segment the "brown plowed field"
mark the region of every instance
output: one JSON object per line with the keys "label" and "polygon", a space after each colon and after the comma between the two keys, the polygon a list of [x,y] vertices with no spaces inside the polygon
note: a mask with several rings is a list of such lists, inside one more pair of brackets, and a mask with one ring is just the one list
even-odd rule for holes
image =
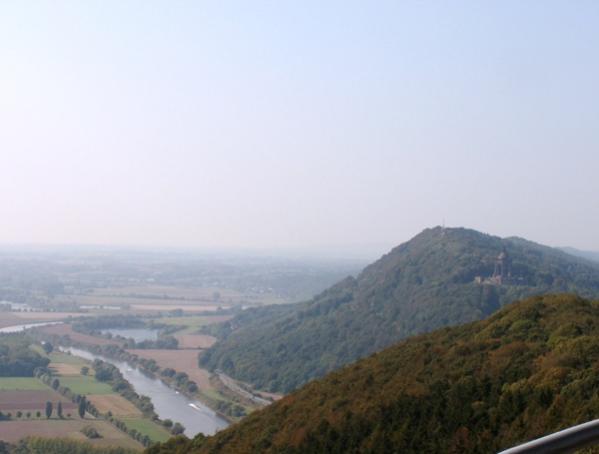
{"label": "brown plowed field", "polygon": [[39,329],[43,332],[54,335],[69,335],[72,340],[78,342],[93,345],[107,345],[112,344],[121,345],[121,343],[115,340],[106,339],[83,334],[73,331],[71,325],[67,324],[57,325],[47,326]]}
{"label": "brown plowed field", "polygon": [[209,348],[216,342],[216,338],[212,336],[199,334],[184,334],[180,335],[174,335],[179,342],[179,347],[183,349],[205,349]]}
{"label": "brown plowed field", "polygon": [[56,407],[57,402],[61,401],[63,408],[63,413],[72,412],[76,412],[77,405],[73,403],[69,400],[49,388],[48,390],[8,391],[0,391],[0,411],[4,412],[20,410],[25,411],[44,411],[46,402],[49,401]]}
{"label": "brown plowed field", "polygon": [[134,349],[128,351],[141,357],[155,360],[159,367],[163,368],[171,368],[179,372],[185,372],[200,388],[205,389],[211,388],[209,378],[211,374],[207,371],[198,367],[198,350],[154,350]]}
{"label": "brown plowed field", "polygon": [[119,395],[112,394],[110,395],[90,395],[86,398],[102,413],[107,413],[109,410],[115,416],[139,417],[141,414],[140,410],[135,407],[132,403]]}

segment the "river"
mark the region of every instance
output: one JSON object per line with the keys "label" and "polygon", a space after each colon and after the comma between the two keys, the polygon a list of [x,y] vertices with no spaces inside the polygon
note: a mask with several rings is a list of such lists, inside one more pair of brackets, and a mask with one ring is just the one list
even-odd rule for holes
{"label": "river", "polygon": [[151,398],[155,411],[162,420],[167,419],[181,423],[185,428],[185,433],[189,438],[201,433],[211,435],[228,426],[229,423],[199,401],[190,399],[164,384],[161,380],[149,377],[138,369],[124,362],[94,354],[84,350],[71,347],[61,349],[81,358],[92,361],[98,359],[116,366],[138,394],[145,395]]}
{"label": "river", "polygon": [[102,329],[101,332],[103,334],[109,333],[114,336],[120,336],[127,339],[132,338],[136,342],[142,342],[148,340],[152,341],[158,339],[158,330],[153,329],[141,328],[124,328],[120,329],[112,328],[110,329]]}
{"label": "river", "polygon": [[0,328],[0,334],[9,334],[18,333],[28,329],[46,326],[54,325],[58,324],[62,324],[64,322],[58,321],[54,322],[43,322],[11,326],[3,328]]}

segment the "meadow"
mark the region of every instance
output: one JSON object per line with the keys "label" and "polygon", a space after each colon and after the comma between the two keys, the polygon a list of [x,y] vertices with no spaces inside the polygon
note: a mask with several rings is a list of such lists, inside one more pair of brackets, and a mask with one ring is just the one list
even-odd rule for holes
{"label": "meadow", "polygon": [[46,385],[36,378],[30,377],[0,377],[0,391],[18,391],[41,390],[45,390],[49,389]]}

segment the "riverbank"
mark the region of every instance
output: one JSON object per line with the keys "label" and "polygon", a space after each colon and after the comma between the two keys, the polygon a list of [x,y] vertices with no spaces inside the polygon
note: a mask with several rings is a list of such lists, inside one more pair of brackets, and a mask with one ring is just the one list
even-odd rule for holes
{"label": "riverbank", "polygon": [[160,420],[170,420],[180,422],[185,428],[185,434],[192,437],[199,433],[211,435],[226,427],[230,424],[201,402],[190,398],[166,385],[162,380],[150,376],[132,364],[73,347],[66,348],[71,354],[91,361],[99,359],[117,367],[124,377],[138,394],[145,395],[149,397]]}
{"label": "riverbank", "polygon": [[[203,349],[188,349],[126,348],[131,342],[124,338],[99,335],[90,329],[76,330],[69,323],[58,327],[49,327],[41,329],[42,333],[51,336],[52,341],[63,345],[86,349],[93,353],[117,360],[127,362],[143,371],[154,378],[158,378],[171,387],[190,398],[198,400],[229,422],[236,422],[248,414],[269,404],[274,400],[271,396],[262,396],[231,380],[223,381],[219,376],[199,367],[198,356]],[[211,321],[209,315],[200,317],[180,317],[173,320],[178,323],[172,323],[171,318],[153,319],[151,329],[167,327],[169,336],[172,331],[193,333],[202,325],[220,320]]]}

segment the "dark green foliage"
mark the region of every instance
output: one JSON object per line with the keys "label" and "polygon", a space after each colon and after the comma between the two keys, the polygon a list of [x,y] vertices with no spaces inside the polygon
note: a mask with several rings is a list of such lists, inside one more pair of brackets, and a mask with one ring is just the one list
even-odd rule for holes
{"label": "dark green foliage", "polygon": [[[363,271],[356,279],[348,278],[306,303],[247,310],[230,321],[210,331],[220,337],[220,341],[199,358],[201,365],[212,370],[219,370],[262,389],[287,392],[312,379],[386,347],[408,336],[484,318],[509,302],[533,295],[560,292],[574,292],[589,297],[599,297],[599,265],[569,255],[561,251],[516,238],[502,239],[470,230],[434,228],[426,230],[410,241],[396,248]],[[504,249],[510,257],[513,280],[503,286],[475,283],[476,276],[489,277],[493,274],[496,258]]]}
{"label": "dark green foliage", "polygon": [[83,433],[87,438],[92,439],[102,438],[100,434],[94,427],[90,426],[85,426],[85,427],[81,429],[81,433]]}
{"label": "dark green foliage", "polygon": [[86,407],[87,404],[85,396],[81,396],[81,397],[78,404],[78,413],[81,419],[82,418],[83,419],[85,417]]}
{"label": "dark green foliage", "polygon": [[150,454],[184,453],[290,453],[484,453],[495,452],[560,429],[596,418],[599,410],[599,304],[571,295],[558,295],[532,298],[506,307],[486,320],[414,337],[310,383],[263,410],[253,413],[237,424],[207,439],[203,437],[185,444],[179,439],[151,449]]}
{"label": "dark green foliage", "polygon": [[33,377],[35,368],[46,368],[51,360],[43,357],[29,348],[31,341],[29,338],[22,335],[9,335],[7,336],[0,336],[0,376],[6,377],[10,376]]}
{"label": "dark green foliage", "polygon": [[49,342],[46,342],[42,343],[42,345],[43,348],[46,353],[46,354],[50,354],[54,349],[52,344]]}
{"label": "dark green foliage", "polygon": [[62,401],[61,403],[60,400],[57,404],[57,416],[62,419],[63,417]]}
{"label": "dark green foliage", "polygon": [[128,348],[147,349],[173,349],[173,350],[178,348],[178,341],[175,337],[171,336],[162,336],[156,340],[146,340],[139,342],[133,342]]}
{"label": "dark green foliage", "polygon": [[47,419],[49,419],[51,417],[53,410],[53,406],[51,402],[49,401],[47,401],[45,407],[45,414]]}
{"label": "dark green foliage", "polygon": [[171,429],[171,433],[174,435],[178,435],[183,434],[184,430],[185,432],[185,427],[178,422],[175,422]]}

